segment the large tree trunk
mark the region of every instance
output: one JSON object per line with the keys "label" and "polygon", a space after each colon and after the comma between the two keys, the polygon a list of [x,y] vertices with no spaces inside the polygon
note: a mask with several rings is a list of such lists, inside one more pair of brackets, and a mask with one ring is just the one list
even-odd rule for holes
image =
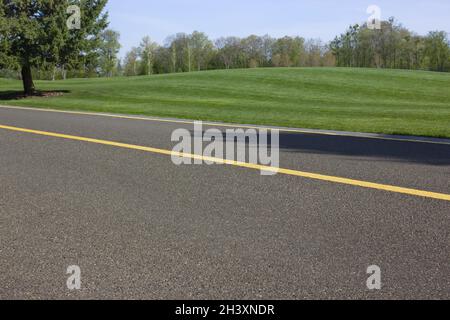
{"label": "large tree trunk", "polygon": [[35,88],[32,77],[31,67],[27,65],[22,67],[21,73],[23,84],[24,91],[25,95],[33,95],[35,92]]}

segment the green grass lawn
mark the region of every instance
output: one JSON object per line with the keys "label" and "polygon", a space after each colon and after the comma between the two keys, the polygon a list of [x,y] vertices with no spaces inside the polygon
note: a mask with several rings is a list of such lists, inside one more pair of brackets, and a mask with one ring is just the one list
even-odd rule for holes
{"label": "green grass lawn", "polygon": [[273,68],[265,69],[226,70],[127,78],[99,79],[79,79],[51,82],[37,80],[36,85],[39,90],[68,90],[63,96],[41,98],[11,99],[5,92],[21,90],[21,81],[0,80],[0,104],[7,105],[73,110],[93,111],[230,122],[250,124],[259,124],[294,127],[394,134],[415,135],[450,138],[450,74],[411,71],[337,68]]}

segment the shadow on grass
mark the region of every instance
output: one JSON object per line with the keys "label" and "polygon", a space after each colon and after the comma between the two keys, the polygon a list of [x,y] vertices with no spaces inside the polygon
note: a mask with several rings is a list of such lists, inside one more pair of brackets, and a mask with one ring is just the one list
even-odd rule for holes
{"label": "shadow on grass", "polygon": [[39,97],[43,98],[61,96],[66,93],[67,93],[71,92],[67,90],[63,90],[43,91],[38,90],[32,95],[26,95],[21,91],[0,91],[0,101],[4,101],[19,100],[34,97]]}

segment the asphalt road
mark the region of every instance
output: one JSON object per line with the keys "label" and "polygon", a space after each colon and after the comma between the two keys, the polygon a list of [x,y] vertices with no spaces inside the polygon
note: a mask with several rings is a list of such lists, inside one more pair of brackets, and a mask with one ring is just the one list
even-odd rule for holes
{"label": "asphalt road", "polygon": [[[450,201],[282,174],[264,177],[256,170],[227,165],[175,166],[167,155],[0,128],[0,299],[7,299],[119,299],[314,299],[450,299],[449,230]],[[450,195],[450,145],[444,144],[282,132],[280,166],[284,168]],[[0,108],[0,125],[104,140],[170,150],[175,146],[169,139],[176,128],[194,129],[191,124],[127,119],[88,115]],[[366,286],[367,267],[378,264],[382,272],[382,290],[369,291]],[[81,266],[82,288],[77,291],[68,291],[66,269],[71,265]]]}

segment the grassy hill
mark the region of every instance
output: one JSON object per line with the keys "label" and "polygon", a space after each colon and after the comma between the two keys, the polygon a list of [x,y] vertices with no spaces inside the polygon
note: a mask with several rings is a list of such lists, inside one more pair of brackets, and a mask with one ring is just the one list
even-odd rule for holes
{"label": "grassy hill", "polygon": [[333,68],[274,68],[266,69],[227,70],[113,79],[79,79],[52,82],[36,81],[39,90],[66,90],[62,96],[13,99],[14,92],[21,89],[20,81],[0,80],[0,104],[72,110],[82,110],[218,121],[252,124],[262,124],[295,127],[440,137],[450,137],[450,74],[411,71]]}

